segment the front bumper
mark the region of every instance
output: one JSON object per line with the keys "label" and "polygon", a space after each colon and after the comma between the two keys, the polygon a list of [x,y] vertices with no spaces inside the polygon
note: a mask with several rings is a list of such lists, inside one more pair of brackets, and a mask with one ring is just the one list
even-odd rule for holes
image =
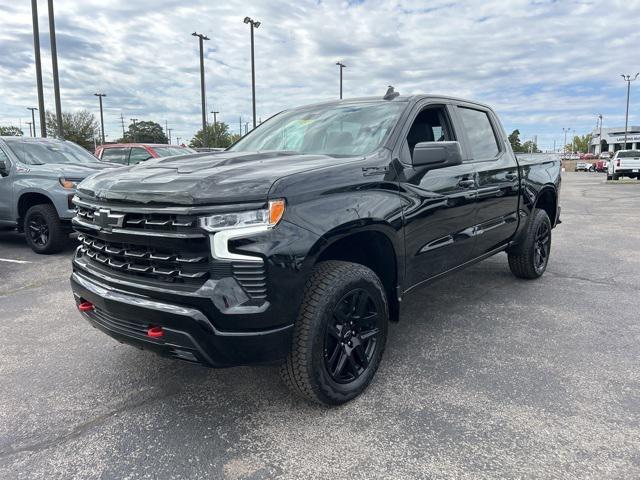
{"label": "front bumper", "polygon": [[[77,305],[86,300],[96,307],[82,314],[91,324],[119,341],[166,356],[213,367],[276,363],[284,359],[290,349],[293,324],[276,328],[247,331],[231,331],[218,329],[200,309],[178,302],[166,301],[141,294],[123,290],[101,281],[79,269],[74,269],[70,281]],[[151,325],[162,327],[166,334],[161,338],[152,338],[146,334]]]}

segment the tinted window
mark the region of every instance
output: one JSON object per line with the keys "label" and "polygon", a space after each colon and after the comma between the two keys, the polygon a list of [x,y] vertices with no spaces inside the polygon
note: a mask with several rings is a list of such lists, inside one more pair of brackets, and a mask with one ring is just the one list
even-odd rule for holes
{"label": "tinted window", "polygon": [[412,156],[414,148],[417,143],[445,141],[453,140],[453,137],[448,128],[449,123],[447,119],[446,112],[443,107],[429,107],[418,114],[413,123],[407,135],[407,143]]}
{"label": "tinted window", "polygon": [[152,158],[151,154],[145,149],[140,147],[132,147],[129,159],[129,163],[133,165],[146,160]]}
{"label": "tinted window", "polygon": [[164,157],[182,155],[186,155],[192,153],[189,149],[181,147],[172,146],[162,147],[158,147],[154,146],[153,149],[159,157]]}
{"label": "tinted window", "polygon": [[128,164],[129,148],[104,148],[101,159],[104,161],[117,163],[124,164]]}
{"label": "tinted window", "polygon": [[307,154],[322,154],[338,156],[357,156],[369,153],[377,149],[388,135],[406,104],[401,102],[379,101],[381,102],[334,104],[307,107],[284,112],[273,117],[248,134],[229,150],[234,151],[291,151]]}
{"label": "tinted window", "polygon": [[633,151],[622,151],[618,153],[618,158],[629,158],[640,157],[640,151],[635,151],[631,150]]}
{"label": "tinted window", "polygon": [[22,163],[33,165],[50,164],[79,163],[90,163],[97,162],[98,159],[81,147],[71,142],[48,139],[44,139],[35,141],[31,140],[23,140],[7,139],[6,142],[9,147]]}
{"label": "tinted window", "polygon": [[489,159],[497,156],[500,151],[497,140],[487,113],[482,111],[460,107],[459,110],[464,126],[466,130],[473,156],[475,160]]}

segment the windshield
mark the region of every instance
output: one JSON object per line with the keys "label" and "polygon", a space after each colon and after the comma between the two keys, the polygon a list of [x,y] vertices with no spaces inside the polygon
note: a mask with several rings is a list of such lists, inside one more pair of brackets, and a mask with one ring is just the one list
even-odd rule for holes
{"label": "windshield", "polygon": [[640,157],[640,151],[635,151],[631,150],[633,151],[622,151],[618,152],[618,158],[627,158]]}
{"label": "windshield", "polygon": [[405,107],[405,102],[380,102],[324,105],[286,111],[277,115],[243,138],[229,150],[243,152],[270,151],[290,151],[306,154],[321,154],[339,156],[361,156],[376,150],[382,143],[397,121],[400,114]]}
{"label": "windshield", "polygon": [[37,141],[11,140],[7,139],[6,142],[14,153],[22,163],[33,165],[51,164],[74,163],[94,163],[99,161],[97,158],[79,146],[70,142],[56,141]]}
{"label": "windshield", "polygon": [[157,147],[153,146],[152,148],[158,155],[158,157],[165,157],[181,155],[186,155],[195,152],[190,149],[183,147],[173,146],[161,147]]}

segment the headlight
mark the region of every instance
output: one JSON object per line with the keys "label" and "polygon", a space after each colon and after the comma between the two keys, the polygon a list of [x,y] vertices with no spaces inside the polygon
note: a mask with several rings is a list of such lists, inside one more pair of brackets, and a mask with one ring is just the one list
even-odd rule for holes
{"label": "headlight", "polygon": [[267,209],[230,213],[222,213],[199,218],[200,227],[210,232],[251,227],[274,227],[281,219],[285,210],[285,203],[284,199],[270,200]]}
{"label": "headlight", "polygon": [[75,189],[79,181],[77,180],[68,179],[64,178],[59,178],[59,181],[60,185],[66,189]]}

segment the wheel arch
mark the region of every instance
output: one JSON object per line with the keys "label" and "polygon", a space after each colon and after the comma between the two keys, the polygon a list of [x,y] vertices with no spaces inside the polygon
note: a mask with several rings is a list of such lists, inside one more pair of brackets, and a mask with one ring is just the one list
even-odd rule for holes
{"label": "wheel arch", "polygon": [[541,189],[537,196],[533,207],[534,209],[539,208],[545,210],[547,213],[551,222],[552,226],[555,226],[557,221],[557,206],[558,204],[557,191],[554,185],[547,185]]}
{"label": "wheel arch", "polygon": [[18,199],[16,212],[19,220],[23,220],[28,209],[35,205],[42,204],[50,204],[55,207],[54,201],[45,193],[41,191],[26,191],[21,193]]}

